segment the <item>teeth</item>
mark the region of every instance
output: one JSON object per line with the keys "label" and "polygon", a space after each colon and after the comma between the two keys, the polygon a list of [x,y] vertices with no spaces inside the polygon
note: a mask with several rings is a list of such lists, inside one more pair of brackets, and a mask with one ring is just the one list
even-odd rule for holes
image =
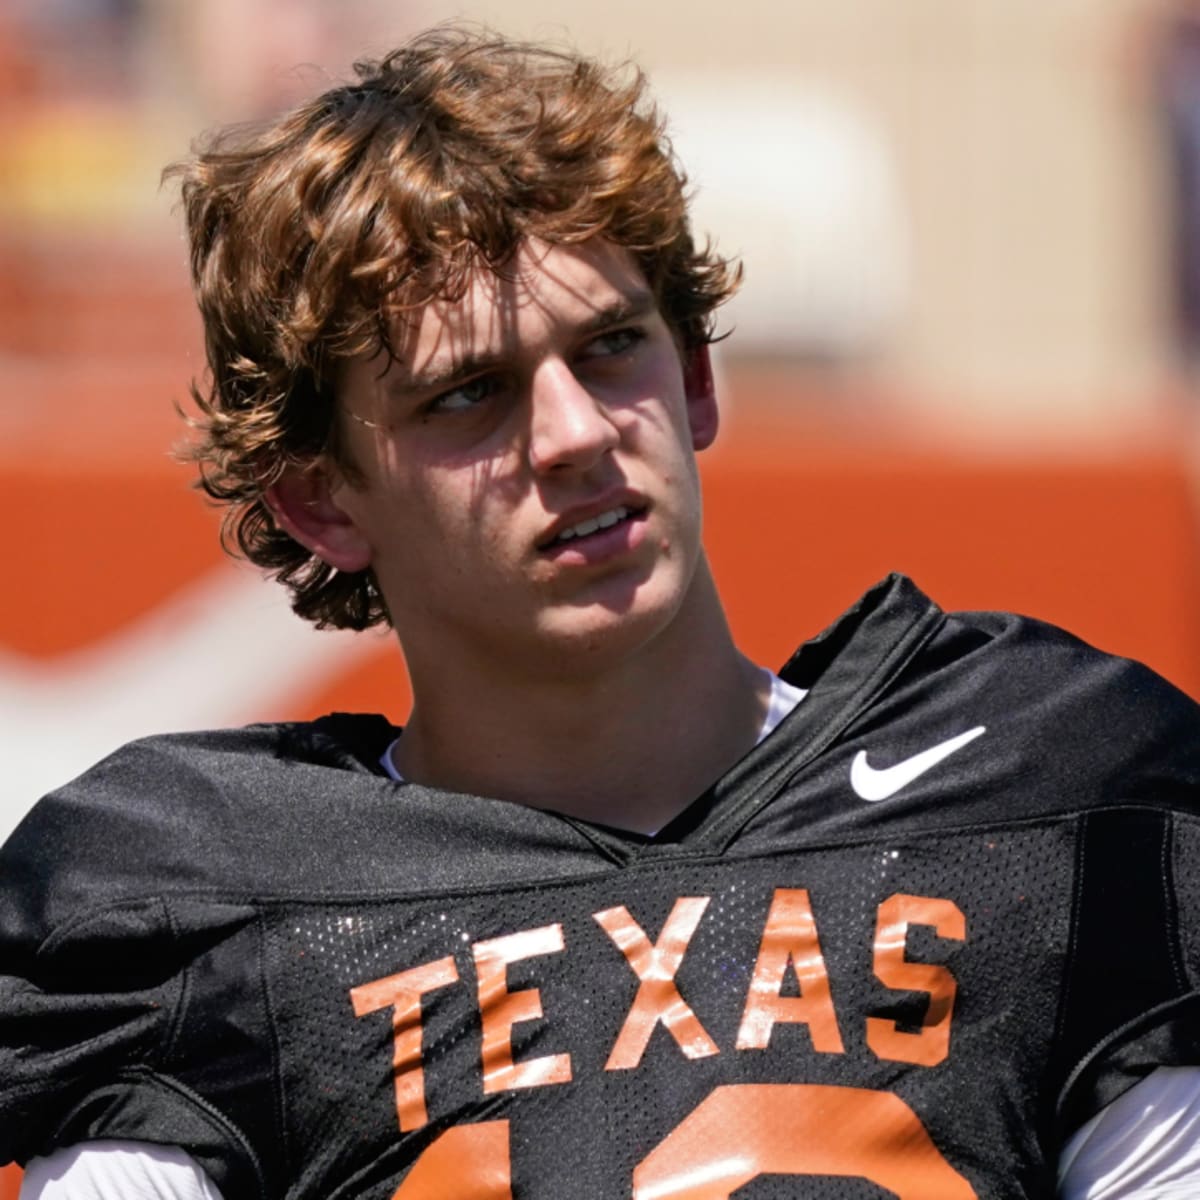
{"label": "teeth", "polygon": [[622,505],[562,531],[555,540],[562,542],[589,535],[600,529],[605,529],[611,527],[630,514],[630,510]]}

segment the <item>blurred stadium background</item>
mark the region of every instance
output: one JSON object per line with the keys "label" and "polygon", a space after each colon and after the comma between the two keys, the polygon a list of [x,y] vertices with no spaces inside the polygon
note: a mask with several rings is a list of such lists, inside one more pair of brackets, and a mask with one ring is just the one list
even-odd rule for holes
{"label": "blurred stadium background", "polygon": [[272,112],[429,23],[464,15],[509,33],[565,41],[610,58],[633,57],[650,72],[696,189],[698,224],[746,262],[746,291],[729,313],[718,362],[727,414],[724,438],[706,457],[711,551],[745,648],[774,666],[887,570],[905,570],[948,607],[1015,607],[1066,624],[1102,647],[1143,659],[1200,695],[1200,591],[1192,482],[1200,447],[1195,381],[1173,303],[1177,170],[1164,120],[1164,63],[1196,5],[1147,0],[792,0],[728,4],[580,0],[568,11],[552,0],[339,0],[4,0],[0,5],[0,506],[9,528],[0,603],[0,746],[8,781],[0,802],[1,837],[35,798],[126,738],[149,731],[360,707],[405,717],[407,688],[389,640],[312,634],[289,614],[278,590],[220,558],[215,521],[170,457],[189,378],[203,369],[178,216],[157,175],[204,127]]}
{"label": "blurred stadium background", "polygon": [[214,519],[170,457],[189,378],[203,369],[177,211],[157,175],[202,128],[271,111],[346,74],[350,63],[442,18],[465,15],[515,34],[563,40],[611,58],[634,57],[650,71],[696,191],[697,223],[747,264],[745,292],[727,312],[719,362],[727,416],[724,440],[707,458],[711,545],[742,639],[773,663],[888,569],[908,570],[946,605],[1021,608],[1068,624],[1104,647],[1141,656],[1192,691],[1200,691],[1196,562],[1190,482],[1195,402],[1177,353],[1172,323],[1170,178],[1156,77],[1168,11],[1143,0],[914,0],[800,0],[785,8],[759,0],[709,9],[618,0],[576,6],[568,23],[550,0],[387,4],[379,0],[5,0],[0,20],[0,484],[11,535],[0,613],[0,742],[9,769],[0,832],[41,792],[126,737],[149,729],[311,712],[326,705],[375,705],[403,718],[406,685],[386,639],[312,635],[287,614],[280,595],[218,555]]}

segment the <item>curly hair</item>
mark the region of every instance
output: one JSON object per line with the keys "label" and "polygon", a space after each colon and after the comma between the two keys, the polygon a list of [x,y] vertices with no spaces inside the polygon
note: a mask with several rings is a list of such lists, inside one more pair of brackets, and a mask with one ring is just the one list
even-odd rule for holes
{"label": "curly hair", "polygon": [[563,245],[601,236],[632,253],[682,347],[712,341],[714,311],[738,286],[739,268],[693,240],[687,217],[684,175],[673,158],[660,115],[646,97],[644,78],[635,67],[608,68],[569,52],[516,42],[462,27],[438,27],[376,61],[355,63],[357,81],[330,90],[265,126],[233,128],[211,135],[190,160],[167,168],[166,176],[180,180],[190,246],[193,283],[204,324],[209,376],[192,384],[197,439],[186,453],[200,465],[200,487],[225,508],[224,542],[288,586],[295,612],[322,627],[365,628],[389,619],[372,571],[339,573],[276,526],[264,497],[285,471],[330,457],[354,475],[337,441],[334,401],[337,363],[354,355],[392,349],[388,331],[398,311],[415,309],[435,298],[458,299],[481,267],[499,272],[528,238]]}

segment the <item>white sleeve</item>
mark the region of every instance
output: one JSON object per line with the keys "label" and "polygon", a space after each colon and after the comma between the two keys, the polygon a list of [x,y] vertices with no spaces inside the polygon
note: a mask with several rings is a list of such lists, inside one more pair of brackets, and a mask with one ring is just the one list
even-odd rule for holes
{"label": "white sleeve", "polygon": [[1059,1200],[1193,1200],[1200,1195],[1200,1067],[1161,1068],[1157,1069],[1082,1126],[1063,1148],[1059,1162]]}
{"label": "white sleeve", "polygon": [[19,1200],[222,1200],[220,1193],[201,1166],[181,1149],[131,1141],[99,1140],[78,1144],[30,1161],[22,1181]]}

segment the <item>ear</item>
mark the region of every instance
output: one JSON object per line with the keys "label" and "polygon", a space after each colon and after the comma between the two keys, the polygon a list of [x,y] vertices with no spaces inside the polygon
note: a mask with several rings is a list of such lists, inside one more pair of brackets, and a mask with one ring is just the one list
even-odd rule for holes
{"label": "ear", "polygon": [[278,527],[330,566],[347,573],[363,570],[370,565],[372,555],[370,545],[352,518],[335,500],[333,486],[327,466],[317,463],[304,468],[289,468],[282,478],[265,493],[265,501]]}
{"label": "ear", "polygon": [[694,450],[703,450],[712,444],[716,437],[719,423],[719,415],[709,349],[706,343],[683,351],[683,377],[689,424]]}

